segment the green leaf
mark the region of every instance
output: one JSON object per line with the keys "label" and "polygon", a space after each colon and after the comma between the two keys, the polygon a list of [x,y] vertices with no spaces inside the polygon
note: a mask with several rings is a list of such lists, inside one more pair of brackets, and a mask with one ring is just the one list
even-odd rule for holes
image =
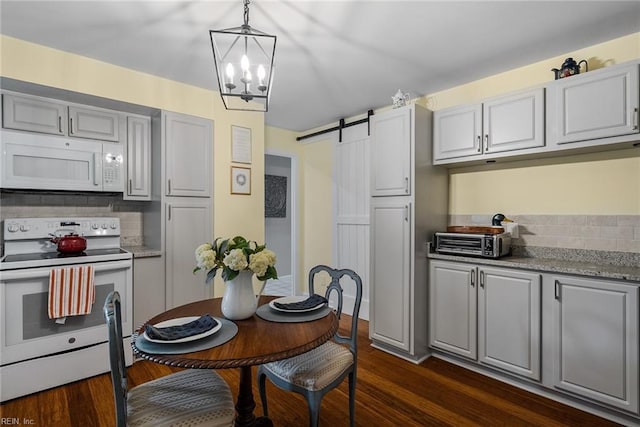
{"label": "green leaf", "polygon": [[239,272],[231,269],[227,266],[224,266],[222,273],[222,277],[224,281],[234,280],[233,279],[238,276]]}
{"label": "green leaf", "polygon": [[277,272],[274,266],[268,266],[264,276],[258,277],[258,279],[262,281],[270,279],[277,279],[278,277]]}
{"label": "green leaf", "polygon": [[215,276],[217,271],[217,267],[214,267],[214,268],[208,271],[206,277],[205,283],[208,284],[212,282]]}

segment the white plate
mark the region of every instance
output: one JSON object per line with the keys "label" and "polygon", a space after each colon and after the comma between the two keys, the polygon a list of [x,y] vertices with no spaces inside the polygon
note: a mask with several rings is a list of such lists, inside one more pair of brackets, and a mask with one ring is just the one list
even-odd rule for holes
{"label": "white plate", "polygon": [[[143,337],[150,342],[157,343],[173,344],[174,343],[181,343],[193,341],[212,335],[218,331],[222,326],[220,319],[214,318],[218,323],[211,329],[202,333],[174,340],[165,340],[153,339],[148,336],[146,332],[143,333]],[[159,328],[183,325],[198,319],[202,316],[193,316],[191,317],[184,317],[167,320],[153,325],[154,327]]]}
{"label": "white plate", "polygon": [[300,313],[313,311],[324,307],[327,303],[322,303],[314,307],[306,309],[300,309],[296,310],[288,309],[282,309],[275,306],[276,301],[278,303],[284,304],[300,302],[305,300],[310,297],[304,296],[286,296],[273,300],[269,302],[269,307],[277,311],[289,313]]}

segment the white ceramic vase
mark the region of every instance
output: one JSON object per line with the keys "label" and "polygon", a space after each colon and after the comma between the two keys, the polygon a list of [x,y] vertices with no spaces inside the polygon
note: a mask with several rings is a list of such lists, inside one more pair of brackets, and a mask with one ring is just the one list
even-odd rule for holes
{"label": "white ceramic vase", "polygon": [[264,288],[264,282],[258,295],[255,294],[252,282],[253,273],[249,270],[243,270],[233,279],[225,282],[225,291],[222,299],[221,308],[223,314],[227,319],[234,320],[242,320],[253,316],[257,308],[257,304],[261,293]]}

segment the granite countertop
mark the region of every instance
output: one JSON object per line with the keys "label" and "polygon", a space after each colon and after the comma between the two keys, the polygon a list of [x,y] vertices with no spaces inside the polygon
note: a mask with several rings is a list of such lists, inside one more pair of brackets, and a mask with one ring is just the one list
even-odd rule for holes
{"label": "granite countertop", "polygon": [[428,253],[428,258],[464,262],[470,262],[478,264],[510,268],[516,268],[554,273],[561,273],[622,280],[636,282],[640,285],[640,254],[633,253],[594,251],[551,248],[514,248],[513,255],[495,259],[434,253]]}
{"label": "granite countertop", "polygon": [[140,258],[155,257],[162,256],[162,251],[158,249],[151,248],[141,245],[137,245],[135,246],[122,246],[123,249],[127,251],[132,253],[134,258]]}

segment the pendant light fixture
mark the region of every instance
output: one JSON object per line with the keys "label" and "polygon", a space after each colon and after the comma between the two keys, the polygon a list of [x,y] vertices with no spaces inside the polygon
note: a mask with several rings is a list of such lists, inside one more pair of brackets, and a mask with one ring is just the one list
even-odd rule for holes
{"label": "pendant light fixture", "polygon": [[221,30],[210,30],[210,35],[219,89],[226,110],[267,111],[273,76],[276,37],[250,27],[249,22],[249,6],[250,0],[243,0],[244,10],[244,24],[238,27]]}

